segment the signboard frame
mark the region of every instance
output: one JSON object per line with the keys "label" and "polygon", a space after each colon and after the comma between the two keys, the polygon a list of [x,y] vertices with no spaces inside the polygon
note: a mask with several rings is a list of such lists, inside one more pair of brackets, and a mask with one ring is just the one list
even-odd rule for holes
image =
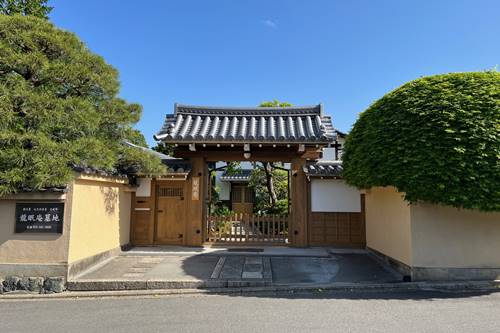
{"label": "signboard frame", "polygon": [[15,213],[15,233],[51,233],[62,234],[63,232],[64,216],[64,202],[60,201],[43,202],[37,201],[35,202],[16,202]]}

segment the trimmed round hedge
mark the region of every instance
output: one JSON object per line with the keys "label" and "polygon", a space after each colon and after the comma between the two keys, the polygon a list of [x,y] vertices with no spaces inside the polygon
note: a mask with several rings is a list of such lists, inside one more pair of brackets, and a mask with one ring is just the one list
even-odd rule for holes
{"label": "trimmed round hedge", "polygon": [[422,201],[484,211],[500,211],[500,73],[495,71],[488,72],[456,73],[425,77],[407,83],[384,96],[361,114],[347,138],[343,155],[344,177],[349,184],[362,188],[378,186],[393,186],[405,194],[405,199],[410,202]]}

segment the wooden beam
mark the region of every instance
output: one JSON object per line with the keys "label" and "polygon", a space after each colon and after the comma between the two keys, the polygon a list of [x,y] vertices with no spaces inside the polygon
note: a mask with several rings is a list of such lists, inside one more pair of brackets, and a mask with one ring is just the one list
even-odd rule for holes
{"label": "wooden beam", "polygon": [[[272,148],[272,146],[264,146],[260,148],[254,146],[251,151],[247,151],[240,149],[243,147],[225,147],[221,148],[209,147],[204,148],[198,147],[196,151],[189,150],[188,147],[179,147],[174,150],[174,156],[180,158],[191,158],[200,157],[205,158],[207,162],[222,161],[248,161],[291,162],[292,159],[296,158],[315,159],[319,158],[320,152],[317,148],[311,147],[304,147],[304,151],[299,152],[299,146],[288,147],[290,148],[282,147]],[[250,153],[250,158],[245,158],[244,153]]]}
{"label": "wooden beam", "polygon": [[299,158],[300,154],[296,152],[261,152],[255,151],[251,152],[251,155],[247,160],[244,156],[244,152],[242,151],[235,152],[227,151],[215,152],[199,151],[193,152],[183,151],[179,151],[174,154],[175,157],[184,158],[191,158],[200,157],[206,159],[207,162],[226,161],[253,161],[286,162],[291,162],[295,158]]}
{"label": "wooden beam", "polygon": [[321,156],[321,151],[316,149],[311,149],[307,150],[306,148],[306,151],[300,156],[305,159],[316,160],[320,158]]}

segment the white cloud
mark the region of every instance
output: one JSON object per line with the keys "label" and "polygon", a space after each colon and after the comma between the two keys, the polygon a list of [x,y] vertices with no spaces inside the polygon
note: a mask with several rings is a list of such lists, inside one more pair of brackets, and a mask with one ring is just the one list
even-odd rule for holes
{"label": "white cloud", "polygon": [[263,21],[263,24],[268,27],[272,29],[276,29],[277,27],[277,22],[270,19],[267,19]]}

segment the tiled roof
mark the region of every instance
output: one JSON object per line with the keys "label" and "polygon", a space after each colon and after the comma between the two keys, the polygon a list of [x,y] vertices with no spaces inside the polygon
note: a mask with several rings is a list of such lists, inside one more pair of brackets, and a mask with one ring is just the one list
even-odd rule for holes
{"label": "tiled roof", "polygon": [[308,177],[340,177],[342,170],[342,165],[340,161],[318,161],[314,162],[310,162],[304,166],[304,171]]}
{"label": "tiled roof", "polygon": [[334,129],[337,135],[338,136],[342,138],[345,138],[347,135],[347,133],[341,131],[335,128],[336,129]]}
{"label": "tiled roof", "polygon": [[176,173],[186,174],[190,173],[191,169],[191,164],[189,161],[181,159],[177,160],[170,159],[168,160],[162,160],[162,163],[166,166],[167,170],[167,174]]}
{"label": "tiled roof", "polygon": [[168,114],[161,130],[155,135],[155,139],[164,141],[168,143],[221,143],[225,142],[258,143],[317,143],[328,144],[335,140],[335,133],[330,116],[323,115],[321,105],[311,106],[276,108],[272,107],[238,108],[228,107],[215,107],[176,105],[174,114]]}
{"label": "tiled roof", "polygon": [[252,170],[250,169],[241,169],[232,172],[224,171],[224,172],[221,177],[221,181],[238,182],[248,182],[250,179],[251,174]]}
{"label": "tiled roof", "polygon": [[169,155],[164,154],[148,148],[137,145],[127,141],[123,141],[124,144],[135,148],[140,149],[157,157],[161,159],[162,164],[164,164],[167,170],[167,174],[178,173],[183,174],[188,174],[191,170],[191,165],[190,161],[180,158],[176,158]]}

